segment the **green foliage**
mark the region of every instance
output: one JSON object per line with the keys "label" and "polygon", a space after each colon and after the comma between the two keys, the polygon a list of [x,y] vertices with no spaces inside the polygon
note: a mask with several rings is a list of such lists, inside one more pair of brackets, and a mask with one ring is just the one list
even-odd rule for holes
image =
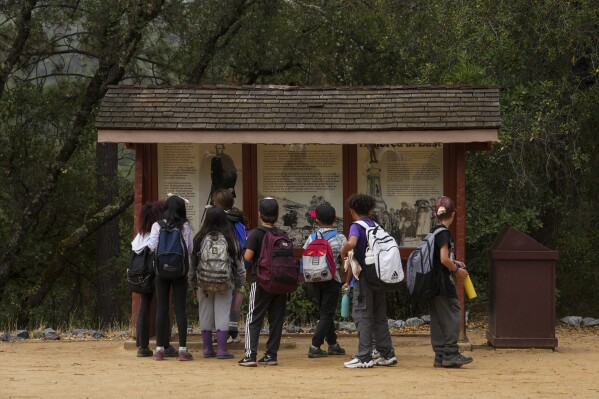
{"label": "green foliage", "polygon": [[[492,151],[467,154],[467,262],[481,299],[485,299],[489,261],[488,249],[503,226],[513,226],[560,253],[558,264],[559,312],[599,313],[592,287],[597,287],[597,253],[596,235],[599,180],[592,175],[599,162],[597,127],[599,123],[599,53],[596,3],[591,0],[574,1],[552,0],[543,2],[475,0],[425,2],[388,0],[348,1],[301,0],[165,1],[137,2],[118,0],[68,1],[38,5],[27,25],[30,30],[18,59],[7,75],[0,106],[0,241],[7,243],[26,217],[24,211],[49,185],[51,170],[75,136],[75,150],[60,166],[60,174],[23,238],[23,244],[3,290],[0,283],[0,326],[26,314],[32,323],[57,323],[74,318],[93,324],[97,321],[93,286],[97,276],[94,237],[84,240],[78,249],[70,253],[68,263],[41,306],[28,308],[27,297],[37,286],[60,243],[98,211],[93,113],[81,111],[94,95],[109,80],[97,78],[114,76],[124,67],[121,83],[286,84],[313,86],[427,84],[495,84],[501,86],[501,136]],[[18,31],[19,1],[0,5],[0,65],[4,67]],[[309,293],[303,285],[288,301],[288,321],[298,323],[314,321],[318,314]],[[132,208],[120,217],[120,255],[108,263],[113,270],[124,270],[132,231]],[[388,297],[391,318],[407,317],[424,311],[402,294]],[[114,185],[122,195],[132,191],[131,163],[122,163]],[[122,304],[124,315],[129,314],[129,294],[122,280],[112,293]],[[143,18],[156,10],[156,17],[143,24]]]}

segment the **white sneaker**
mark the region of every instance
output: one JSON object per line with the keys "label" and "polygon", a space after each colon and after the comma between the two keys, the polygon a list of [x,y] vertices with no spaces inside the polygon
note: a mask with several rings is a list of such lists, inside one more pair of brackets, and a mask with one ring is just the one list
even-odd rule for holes
{"label": "white sneaker", "polygon": [[380,358],[380,352],[379,352],[375,349],[373,349],[372,354],[372,359],[375,360]]}
{"label": "white sneaker", "polygon": [[228,344],[233,343],[239,343],[240,341],[240,340],[239,336],[238,336],[234,338],[233,339],[230,335],[227,340],[227,342]]}
{"label": "white sneaker", "polygon": [[391,366],[397,364],[397,360],[395,356],[393,356],[389,358],[380,357],[373,363],[378,366]]}
{"label": "white sneaker", "polygon": [[352,359],[351,361],[347,362],[344,363],[344,367],[349,368],[372,368],[374,365],[373,359],[367,362],[363,362],[360,360],[356,358],[357,359]]}

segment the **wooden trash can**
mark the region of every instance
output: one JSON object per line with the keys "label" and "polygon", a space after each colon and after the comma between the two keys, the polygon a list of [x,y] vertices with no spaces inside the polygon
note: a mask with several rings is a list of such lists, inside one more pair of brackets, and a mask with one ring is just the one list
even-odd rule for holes
{"label": "wooden trash can", "polygon": [[556,348],[555,326],[556,322],[555,311],[556,302],[555,287],[556,263],[558,252],[548,249],[529,236],[509,226],[500,232],[490,251],[491,260],[490,273],[489,323],[486,335],[490,345],[497,348]]}

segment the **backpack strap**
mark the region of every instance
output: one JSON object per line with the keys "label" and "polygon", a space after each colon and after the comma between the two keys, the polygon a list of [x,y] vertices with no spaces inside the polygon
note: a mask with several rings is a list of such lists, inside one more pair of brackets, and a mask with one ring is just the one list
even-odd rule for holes
{"label": "backpack strap", "polygon": [[322,237],[328,241],[332,238],[338,234],[339,234],[337,230],[331,230],[322,236]]}

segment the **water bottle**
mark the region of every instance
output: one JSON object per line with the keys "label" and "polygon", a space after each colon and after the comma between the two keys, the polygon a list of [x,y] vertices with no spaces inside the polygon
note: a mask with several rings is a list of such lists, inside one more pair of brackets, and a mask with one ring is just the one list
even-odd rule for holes
{"label": "water bottle", "polygon": [[348,318],[350,314],[350,299],[348,293],[349,295],[349,288],[346,288],[343,293],[341,304],[341,317],[346,318]]}

